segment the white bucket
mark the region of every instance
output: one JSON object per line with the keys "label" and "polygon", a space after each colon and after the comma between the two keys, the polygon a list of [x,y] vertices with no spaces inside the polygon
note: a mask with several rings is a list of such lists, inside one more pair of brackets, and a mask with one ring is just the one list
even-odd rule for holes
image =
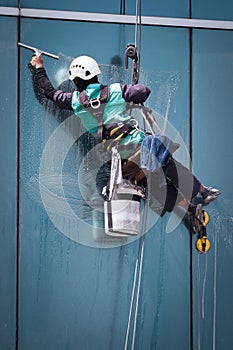
{"label": "white bucket", "polygon": [[110,236],[121,237],[132,235],[138,235],[140,231],[140,202],[141,198],[136,190],[126,182],[117,189],[117,199],[109,201],[105,201],[104,205],[105,221],[105,233]]}

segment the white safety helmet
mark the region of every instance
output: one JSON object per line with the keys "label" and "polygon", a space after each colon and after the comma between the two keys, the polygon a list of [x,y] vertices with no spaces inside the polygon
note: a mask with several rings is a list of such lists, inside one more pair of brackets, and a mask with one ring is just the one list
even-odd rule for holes
{"label": "white safety helmet", "polygon": [[69,80],[73,80],[77,77],[78,77],[84,80],[88,80],[101,73],[101,72],[97,63],[94,59],[88,56],[79,56],[72,61],[69,71],[70,75]]}

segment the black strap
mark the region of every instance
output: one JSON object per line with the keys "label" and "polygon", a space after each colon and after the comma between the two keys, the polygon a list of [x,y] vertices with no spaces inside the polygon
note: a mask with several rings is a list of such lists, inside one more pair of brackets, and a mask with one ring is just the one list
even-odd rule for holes
{"label": "black strap", "polygon": [[109,90],[110,92],[109,86],[105,85],[101,85],[100,88],[100,96],[97,98],[93,99],[89,99],[86,91],[84,90],[78,95],[80,104],[86,109],[90,110],[89,111],[92,115],[97,121],[98,127],[98,132],[97,130],[98,138],[99,142],[102,142],[103,138],[103,133],[104,129],[103,122],[103,117],[105,105],[105,103],[107,103],[109,99]]}
{"label": "black strap", "polygon": [[[125,123],[117,129],[117,124],[112,125],[111,127],[107,128],[103,125],[103,117],[105,106],[109,99],[109,94],[110,90],[109,86],[105,85],[101,85],[100,89],[100,97],[89,100],[87,93],[84,89],[78,96],[80,104],[91,113],[93,117],[97,120],[98,128],[97,134],[99,143],[103,142],[103,139],[112,140],[112,142],[108,143],[107,149],[111,148],[115,144],[119,142],[114,140],[120,136],[124,139],[133,128],[129,122]],[[116,130],[110,137],[111,131],[116,128]]]}
{"label": "black strap", "polygon": [[95,101],[97,102],[99,99],[100,103],[107,103],[109,99],[109,90],[110,90],[109,86],[105,85],[101,85],[100,88],[100,94],[99,98],[94,99],[90,100],[88,97],[86,90],[84,90],[78,94],[80,104],[85,108],[89,108],[89,107],[93,108],[93,105],[95,108]]}
{"label": "black strap", "polygon": [[100,98],[101,103],[107,103],[109,99],[109,96],[110,90],[109,86],[105,85],[101,85]]}
{"label": "black strap", "polygon": [[[125,138],[130,131],[134,129],[133,128],[128,121],[121,126],[116,124],[113,126],[112,126],[106,130],[106,139],[108,139],[108,140],[116,138],[121,135],[121,138]],[[111,135],[111,132],[115,129],[117,130]]]}

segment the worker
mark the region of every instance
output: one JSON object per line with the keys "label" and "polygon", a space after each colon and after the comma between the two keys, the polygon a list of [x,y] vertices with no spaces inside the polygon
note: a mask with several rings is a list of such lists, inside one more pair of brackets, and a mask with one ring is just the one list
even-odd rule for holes
{"label": "worker", "polygon": [[[160,139],[159,137],[152,138],[139,129],[136,124],[131,123],[131,116],[124,113],[126,109],[126,103],[140,104],[145,102],[150,94],[150,89],[142,84],[131,85],[116,83],[106,86],[99,83],[98,76],[101,72],[99,66],[95,60],[88,56],[80,56],[76,58],[71,62],[69,72],[69,79],[75,83],[76,91],[67,92],[60,90],[54,88],[51,83],[47,75],[41,55],[37,56],[33,55],[30,64],[34,82],[40,89],[44,97],[52,101],[62,109],[66,109],[74,112],[80,119],[83,125],[90,134],[94,137],[100,145],[105,145],[110,151],[110,146],[117,144],[120,151],[124,154],[123,158],[131,158],[137,149],[144,144],[146,151],[149,144]],[[171,212],[175,205],[179,204],[195,216],[197,207],[191,203],[193,198],[200,194],[205,205],[216,199],[221,193],[219,190],[212,187],[208,187],[203,184],[185,167],[172,156],[172,149],[168,149],[165,157],[162,162],[160,170],[164,173],[165,181],[162,187],[158,175],[159,171],[153,171],[145,165],[142,167],[136,162],[129,160],[124,161],[123,166],[123,176],[132,181],[146,186],[145,180],[146,176],[143,176],[147,170],[151,171],[151,195],[155,197],[164,207],[162,212]],[[128,152],[127,157],[124,155]]]}

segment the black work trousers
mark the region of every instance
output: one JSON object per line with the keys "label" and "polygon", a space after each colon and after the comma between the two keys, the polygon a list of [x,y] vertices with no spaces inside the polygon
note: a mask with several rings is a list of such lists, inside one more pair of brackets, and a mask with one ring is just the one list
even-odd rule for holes
{"label": "black work trousers", "polygon": [[[146,176],[136,183],[140,186],[147,188],[150,183],[150,206],[157,211],[166,211],[171,212],[176,205],[183,199],[190,201],[196,196],[199,191],[201,184],[197,178],[193,175],[191,171],[175,159],[171,158],[166,166],[155,172],[151,172],[150,176]],[[101,194],[103,188],[108,182],[110,175],[111,162],[110,161],[102,165],[97,174],[96,183],[98,191]],[[124,176],[124,178],[129,178],[133,183],[135,180],[132,176],[132,172],[131,170],[126,172],[131,174],[131,176]],[[136,164],[136,168],[132,168],[136,175],[138,167]]]}
{"label": "black work trousers", "polygon": [[[171,212],[175,206],[183,199],[190,201],[198,194],[201,184],[199,180],[193,175],[191,171],[176,160],[172,158],[166,166],[158,171],[150,174],[150,188],[151,202],[152,206],[158,206],[158,202],[165,211]],[[148,175],[147,178],[147,182],[146,187],[148,184]],[[161,187],[161,181],[163,184]]]}

